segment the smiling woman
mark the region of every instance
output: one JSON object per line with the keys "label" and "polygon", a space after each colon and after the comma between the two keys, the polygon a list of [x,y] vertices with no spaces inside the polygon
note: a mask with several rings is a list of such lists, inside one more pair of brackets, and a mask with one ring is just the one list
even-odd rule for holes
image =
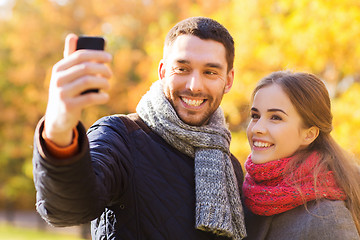
{"label": "smiling woman", "polygon": [[313,126],[308,127],[304,127],[301,117],[287,95],[278,84],[273,84],[262,88],[257,91],[254,97],[253,106],[251,109],[251,119],[247,131],[248,138],[252,151],[252,161],[255,163],[263,163],[291,156],[300,149],[312,143],[318,135],[319,129]]}
{"label": "smiling woman", "polygon": [[275,72],[261,80],[253,92],[251,114],[251,119],[247,131],[248,139],[251,149],[251,154],[245,163],[245,167],[247,172],[243,186],[244,202],[247,210],[245,217],[249,239],[316,239],[359,239],[360,225],[360,188],[358,184],[360,180],[359,168],[354,159],[350,158],[331,137],[332,123],[331,104],[328,92],[323,82],[314,75],[305,73]]}

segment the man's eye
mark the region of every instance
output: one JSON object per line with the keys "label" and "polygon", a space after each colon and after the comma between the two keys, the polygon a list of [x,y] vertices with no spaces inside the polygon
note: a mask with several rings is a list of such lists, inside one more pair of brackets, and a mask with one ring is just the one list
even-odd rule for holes
{"label": "man's eye", "polygon": [[281,117],[277,115],[275,115],[271,116],[271,119],[274,120],[282,120],[282,118]]}
{"label": "man's eye", "polygon": [[183,73],[189,71],[185,68],[179,67],[177,68],[175,68],[175,72],[179,73]]}
{"label": "man's eye", "polygon": [[204,73],[207,75],[214,75],[217,73],[213,71],[205,71]]}

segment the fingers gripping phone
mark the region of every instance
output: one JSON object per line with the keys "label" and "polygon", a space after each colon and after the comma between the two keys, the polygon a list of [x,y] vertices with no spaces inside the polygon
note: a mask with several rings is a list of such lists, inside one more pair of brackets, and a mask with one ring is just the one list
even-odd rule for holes
{"label": "fingers gripping phone", "polygon": [[[102,37],[84,36],[79,36],[77,43],[76,50],[85,49],[100,50],[104,50],[105,42],[104,38]],[[80,94],[85,94],[93,92],[97,93],[98,91],[99,93],[99,89],[89,89],[85,91]]]}

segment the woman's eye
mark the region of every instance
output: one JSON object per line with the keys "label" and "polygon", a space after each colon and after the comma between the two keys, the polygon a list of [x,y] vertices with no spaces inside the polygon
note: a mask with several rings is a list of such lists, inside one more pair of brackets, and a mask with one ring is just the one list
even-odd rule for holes
{"label": "woman's eye", "polygon": [[253,113],[251,113],[251,118],[254,119],[259,119],[260,118],[259,114]]}

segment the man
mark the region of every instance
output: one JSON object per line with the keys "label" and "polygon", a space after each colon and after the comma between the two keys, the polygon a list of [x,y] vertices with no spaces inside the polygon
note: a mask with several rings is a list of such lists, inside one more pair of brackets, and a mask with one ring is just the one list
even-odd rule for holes
{"label": "man", "polygon": [[[55,226],[68,226],[92,221],[92,239],[242,239],[245,235],[239,189],[243,180],[241,165],[229,152],[230,134],[226,126],[222,110],[218,107],[224,94],[230,91],[233,81],[234,42],[228,31],[216,21],[201,17],[194,17],[180,22],[170,30],[165,40],[164,55],[159,65],[159,79],[142,98],[137,107],[137,114],[108,116],[97,121],[89,130],[87,135],[79,120],[81,111],[85,107],[106,102],[109,96],[102,91],[108,88],[107,80],[111,75],[110,69],[104,65],[112,59],[106,52],[86,50],[75,51],[77,36],[69,35],[66,40],[64,58],[54,66],[50,87],[48,105],[45,116],[39,123],[35,135],[34,162],[34,180],[37,192],[37,209],[44,219]],[[81,94],[85,89],[100,88],[100,93]]]}

